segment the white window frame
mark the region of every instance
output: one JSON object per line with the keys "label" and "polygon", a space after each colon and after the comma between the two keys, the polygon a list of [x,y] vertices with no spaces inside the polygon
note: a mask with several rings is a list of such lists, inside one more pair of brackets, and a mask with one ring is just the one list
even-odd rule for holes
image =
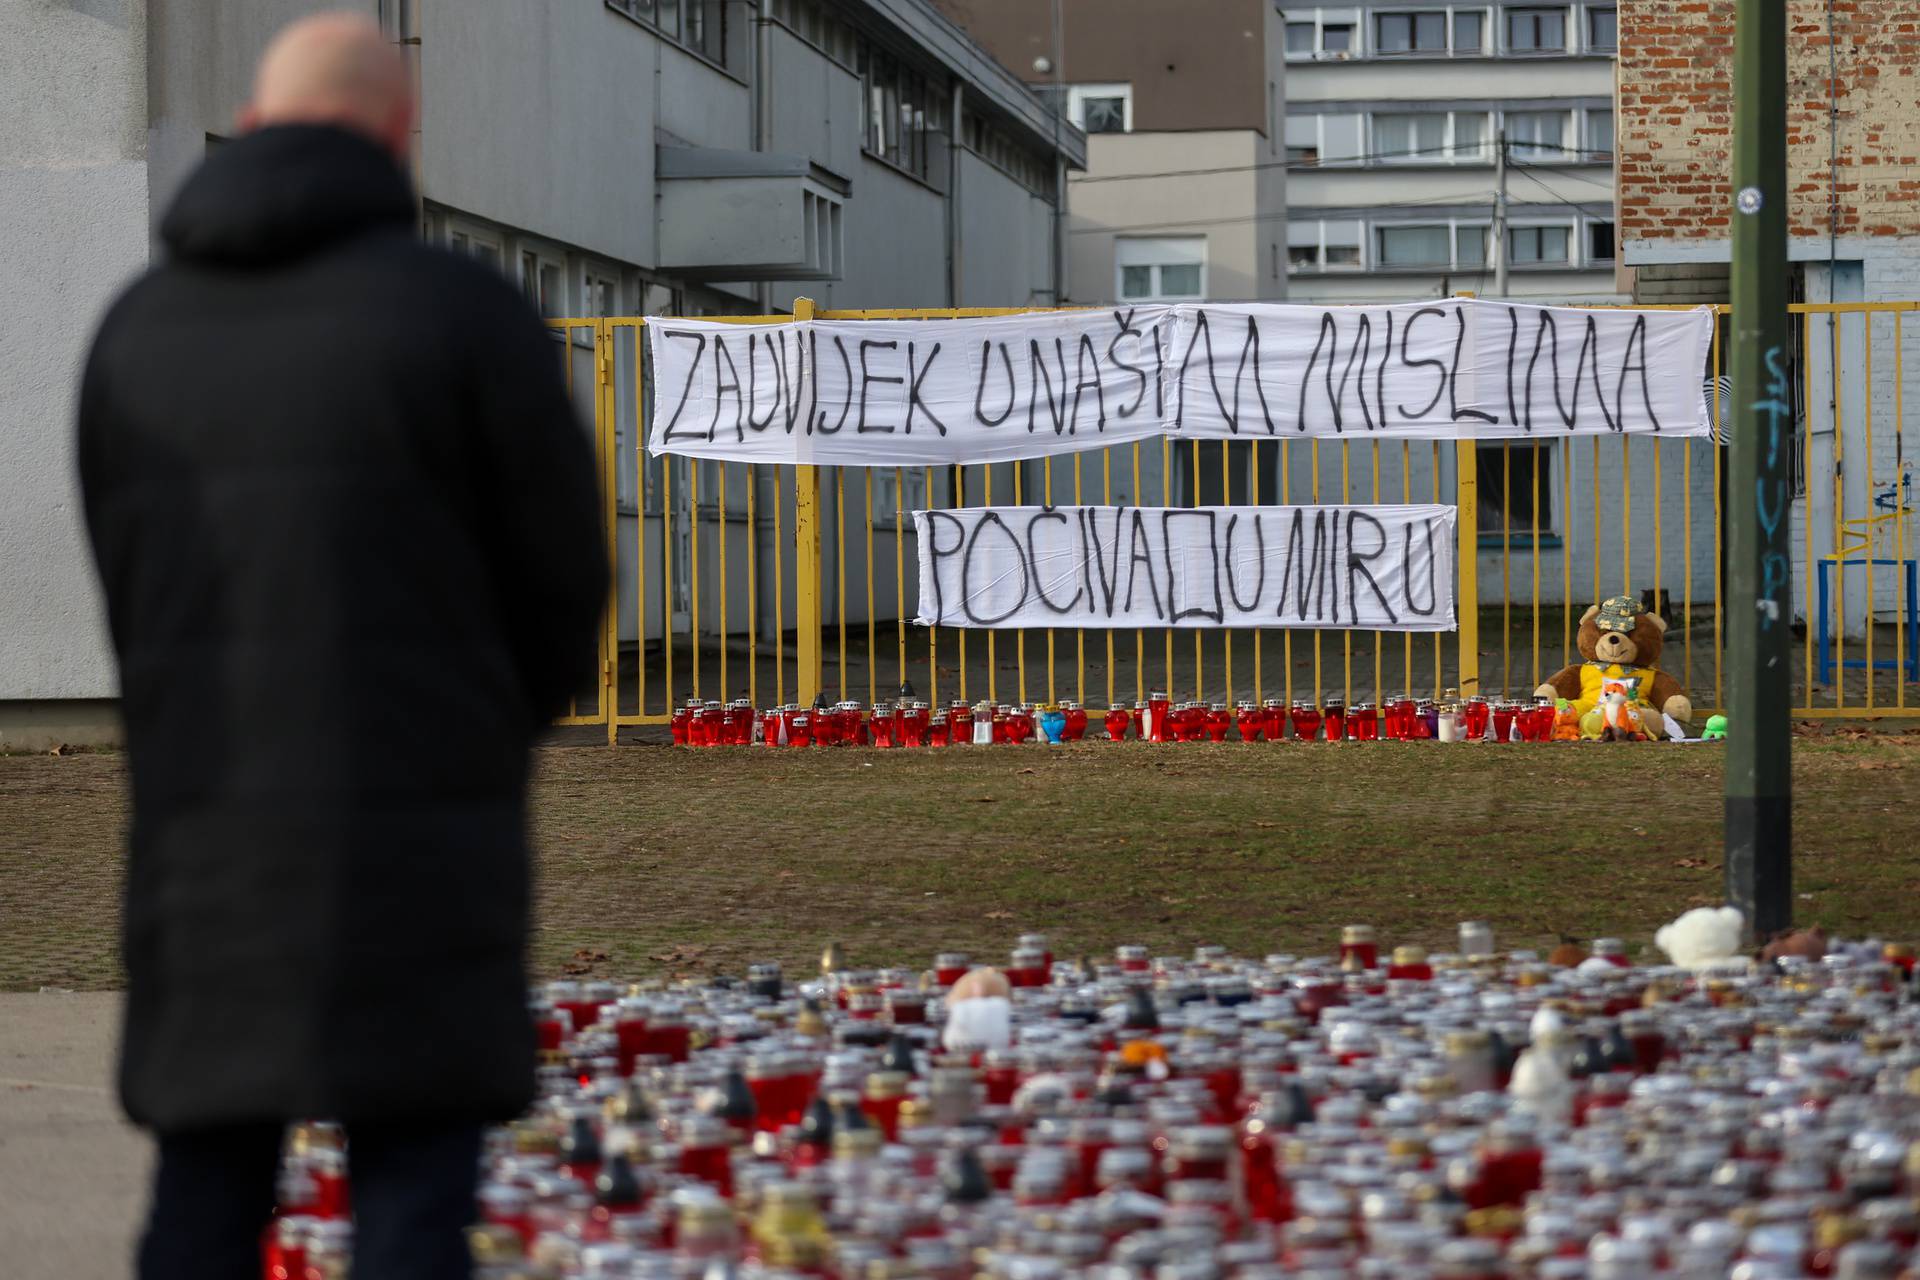
{"label": "white window frame", "polygon": [[[1463,261],[1458,254],[1459,235],[1462,230],[1478,230],[1490,233],[1491,213],[1489,208],[1487,216],[1432,218],[1411,217],[1372,221],[1366,225],[1364,239],[1368,260],[1366,269],[1402,273],[1444,273],[1453,275],[1493,270],[1490,256],[1475,262]],[[1378,260],[1378,238],[1381,231],[1409,227],[1436,228],[1444,227],[1447,234],[1448,257],[1446,262],[1401,266],[1390,266]]]}
{"label": "white window frame", "polygon": [[1513,231],[1559,229],[1567,233],[1567,256],[1563,259],[1520,262],[1512,258],[1511,245],[1503,246],[1507,253],[1509,270],[1536,271],[1565,270],[1583,265],[1582,247],[1578,239],[1583,230],[1584,219],[1527,218],[1510,221],[1507,229],[1510,241]]}
{"label": "white window frame", "polygon": [[1613,117],[1613,129],[1617,130],[1618,118],[1611,107],[1601,108],[1582,108],[1578,113],[1578,139],[1580,155],[1576,159],[1589,163],[1610,163],[1617,149],[1617,132],[1614,133],[1613,144],[1603,151],[1591,146],[1591,120],[1597,113]]}
{"label": "white window frame", "polygon": [[[1355,11],[1355,16],[1350,19],[1343,15],[1330,22],[1321,10],[1315,9],[1310,18],[1287,13],[1283,9],[1283,49],[1286,60],[1297,62],[1321,60],[1349,60],[1365,56],[1367,40],[1367,25],[1363,11]],[[1306,51],[1284,50],[1285,38],[1285,26],[1290,24],[1310,24],[1313,29],[1312,47]],[[1324,48],[1325,30],[1328,25],[1352,27],[1353,34],[1347,50],[1329,52]]]}
{"label": "white window frame", "polygon": [[[565,251],[558,246],[534,237],[517,236],[512,238],[513,278],[528,301],[538,309],[544,318],[567,317],[572,296],[568,286],[568,271]],[[531,288],[527,277],[529,257],[536,275]],[[544,288],[550,271],[553,289]]]}
{"label": "white window frame", "polygon": [[[1584,23],[1583,10],[1580,6],[1531,3],[1502,4],[1497,10],[1499,27],[1496,36],[1499,51],[1502,56],[1533,58],[1565,57],[1582,51],[1583,32],[1577,28]],[[1507,15],[1514,10],[1536,11],[1559,10],[1562,14],[1562,46],[1556,49],[1514,48],[1509,41]]]}
{"label": "white window frame", "polygon": [[[1580,239],[1578,248],[1582,265],[1593,267],[1612,266],[1619,262],[1621,248],[1617,219],[1609,217],[1583,217],[1580,221],[1578,231]],[[1590,250],[1591,242],[1591,228],[1597,225],[1612,225],[1614,229],[1614,253],[1611,257],[1601,258],[1593,256]]]}
{"label": "white window frame", "polygon": [[1132,133],[1134,126],[1132,85],[1128,82],[1101,83],[1074,84],[1067,87],[1067,105],[1068,119],[1077,127],[1085,131],[1085,104],[1088,99],[1121,98],[1123,113],[1123,132]]}
{"label": "white window frame", "polygon": [[[1581,51],[1589,54],[1613,56],[1618,52],[1619,31],[1618,4],[1583,4],[1580,8],[1580,18],[1579,43]],[[1615,28],[1615,42],[1610,45],[1596,45],[1591,42],[1591,12],[1614,12]]]}
{"label": "white window frame", "polygon": [[[1288,226],[1288,258],[1286,270],[1289,275],[1305,272],[1348,273],[1364,271],[1368,266],[1367,228],[1362,224],[1358,242],[1348,246],[1344,244],[1340,247],[1353,247],[1356,252],[1356,260],[1351,263],[1332,264],[1328,258],[1327,219],[1290,219]],[[1313,264],[1297,266],[1292,262],[1292,250],[1297,247],[1293,242],[1294,228],[1311,225],[1313,229],[1312,247],[1315,255]],[[1342,218],[1342,222],[1350,223],[1356,220]]]}
{"label": "white window frame", "polygon": [[[1155,236],[1121,236],[1116,238],[1114,270],[1115,300],[1131,302],[1202,301],[1207,295],[1210,249],[1209,238],[1204,234],[1172,234]],[[1160,287],[1161,272],[1164,266],[1190,264],[1157,262],[1131,263],[1123,261],[1122,245],[1160,242],[1165,241],[1191,241],[1200,244],[1199,276],[1197,293],[1169,293]],[[1147,266],[1152,270],[1152,287],[1146,295],[1129,296],[1124,290],[1124,271],[1129,266]]]}
{"label": "white window frame", "polygon": [[[1584,145],[1584,112],[1567,107],[1519,111],[1501,111],[1499,127],[1503,131],[1509,159],[1533,165],[1557,165],[1582,162],[1586,155]],[[1544,152],[1533,150],[1542,144],[1517,141],[1513,135],[1512,122],[1517,117],[1549,116],[1561,116],[1564,122],[1558,149]]]}
{"label": "white window frame", "polygon": [[[1363,142],[1367,164],[1388,166],[1405,165],[1439,165],[1490,166],[1494,163],[1493,142],[1497,126],[1489,111],[1393,111],[1366,114]],[[1438,116],[1443,118],[1441,147],[1436,151],[1409,155],[1387,154],[1375,150],[1376,121],[1383,117]],[[1461,155],[1455,120],[1461,115],[1481,118],[1486,124],[1477,154]]]}
{"label": "white window frame", "polygon": [[447,214],[445,220],[445,242],[448,248],[461,255],[485,261],[478,250],[484,249],[491,252],[495,268],[514,280],[518,279],[517,259],[509,258],[507,251],[507,237],[496,227],[457,215]]}
{"label": "white window frame", "polygon": [[[1422,8],[1388,8],[1366,11],[1367,27],[1366,33],[1368,56],[1384,60],[1407,60],[1489,56],[1488,42],[1489,12],[1483,5],[1468,5]],[[1438,50],[1387,50],[1379,47],[1377,37],[1379,20],[1383,17],[1425,15],[1441,14],[1444,24],[1444,45]],[[1455,14],[1477,14],[1481,16],[1482,43],[1474,49],[1462,51],[1455,47]]]}
{"label": "white window frame", "polygon": [[[572,314],[584,318],[589,317],[621,315],[625,306],[622,271],[612,264],[576,254],[571,275],[574,308]],[[605,285],[609,302],[605,311],[595,309],[594,295],[596,288]]]}

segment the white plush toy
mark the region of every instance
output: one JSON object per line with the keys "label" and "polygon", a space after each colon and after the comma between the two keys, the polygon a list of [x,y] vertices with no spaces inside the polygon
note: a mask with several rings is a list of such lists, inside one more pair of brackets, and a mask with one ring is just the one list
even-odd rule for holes
{"label": "white plush toy", "polygon": [[951,1052],[972,1054],[1007,1049],[1012,1040],[1010,983],[999,971],[989,967],[972,970],[955,982],[947,998],[947,1021],[943,1037],[944,1046]]}
{"label": "white plush toy", "polygon": [[1656,932],[1655,943],[1675,965],[1696,970],[1717,967],[1739,959],[1744,919],[1738,908],[1724,906],[1717,908],[1696,908],[1688,911]]}

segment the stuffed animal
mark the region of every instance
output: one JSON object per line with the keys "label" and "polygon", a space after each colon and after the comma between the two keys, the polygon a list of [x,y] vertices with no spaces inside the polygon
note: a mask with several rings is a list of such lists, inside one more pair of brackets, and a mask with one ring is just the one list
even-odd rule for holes
{"label": "stuffed animal", "polygon": [[1630,597],[1619,596],[1590,607],[1581,618],[1577,641],[1584,663],[1565,667],[1536,689],[1536,696],[1564,699],[1572,704],[1577,718],[1584,718],[1599,706],[1605,686],[1610,682],[1622,684],[1631,710],[1636,711],[1640,730],[1650,738],[1662,735],[1661,712],[1684,724],[1691,719],[1692,707],[1677,680],[1657,667],[1667,624]]}
{"label": "stuffed animal", "polygon": [[1573,707],[1572,703],[1565,699],[1557,699],[1555,717],[1551,737],[1553,741],[1579,741],[1582,736],[1580,725],[1580,715]]}
{"label": "stuffed animal", "polygon": [[1641,717],[1631,703],[1627,686],[1623,681],[1609,680],[1603,683],[1600,708],[1602,723],[1601,741],[1641,741],[1647,736],[1643,731]]}

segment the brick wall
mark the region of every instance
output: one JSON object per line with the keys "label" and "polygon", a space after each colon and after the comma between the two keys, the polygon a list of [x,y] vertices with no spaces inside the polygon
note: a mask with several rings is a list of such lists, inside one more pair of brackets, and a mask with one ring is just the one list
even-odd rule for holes
{"label": "brick wall", "polygon": [[[1829,170],[1829,45],[1825,0],[1788,0],[1788,162],[1791,193],[1790,236],[1824,239],[1829,233],[1830,200],[1837,195],[1837,236],[1920,236],[1920,7],[1911,0],[1834,0],[1832,51],[1836,68],[1838,156],[1837,179]],[[1620,7],[1617,134],[1620,229],[1625,241],[1723,239],[1729,235],[1732,126],[1733,0],[1630,0]]]}

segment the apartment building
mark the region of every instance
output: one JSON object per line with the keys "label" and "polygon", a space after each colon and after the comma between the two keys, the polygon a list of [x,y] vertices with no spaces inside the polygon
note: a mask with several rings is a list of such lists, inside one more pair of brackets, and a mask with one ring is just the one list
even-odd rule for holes
{"label": "apartment building", "polygon": [[1617,252],[1613,201],[1615,4],[1605,3],[1471,5],[1391,2],[1285,9],[1287,221],[1286,249],[1292,299],[1336,302],[1417,298],[1467,291],[1490,297],[1500,283],[1499,255],[1506,255],[1507,296],[1545,303],[1614,299]]}
{"label": "apartment building", "polygon": [[1279,138],[1284,99],[1280,19],[1270,0],[1083,0],[937,0],[943,10],[1015,74],[1056,105],[1064,121],[1087,134],[1087,169],[1070,177],[1065,227],[1068,301],[1279,300],[1288,285],[1281,258],[1286,196]]}

